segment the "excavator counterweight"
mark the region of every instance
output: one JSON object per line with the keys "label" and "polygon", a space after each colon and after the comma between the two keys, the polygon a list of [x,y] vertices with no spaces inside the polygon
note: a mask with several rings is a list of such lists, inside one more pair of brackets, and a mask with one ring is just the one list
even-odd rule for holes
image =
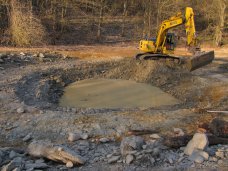
{"label": "excavator counterweight", "polygon": [[[197,39],[196,34],[193,9],[190,7],[186,7],[185,14],[185,15],[180,14],[182,13],[177,13],[177,15],[163,21],[159,29],[157,34],[156,39],[144,39],[140,41],[139,48],[143,53],[140,53],[135,56],[136,59],[145,60],[171,59],[175,61],[179,61],[181,63],[185,63],[189,71],[192,71],[208,64],[212,62],[214,58],[214,51],[206,52],[202,52],[200,51],[200,47]],[[186,37],[186,44],[188,48],[194,55],[191,57],[181,57],[173,56],[174,51],[175,47],[175,35],[172,33],[167,32],[172,28],[177,27],[184,24],[185,25]]]}

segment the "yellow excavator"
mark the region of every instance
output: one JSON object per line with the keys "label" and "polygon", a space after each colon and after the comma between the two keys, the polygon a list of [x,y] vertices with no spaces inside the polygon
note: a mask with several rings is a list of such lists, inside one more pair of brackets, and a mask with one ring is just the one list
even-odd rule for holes
{"label": "yellow excavator", "polygon": [[[186,7],[185,16],[180,12],[175,16],[163,21],[159,29],[155,40],[154,38],[151,39],[144,39],[140,41],[139,48],[142,52],[136,55],[135,58],[142,60],[154,60],[165,59],[173,61],[180,63],[185,63],[189,71],[192,71],[208,64],[212,62],[214,58],[214,51],[206,52],[201,52],[199,45],[199,43],[197,39],[196,34],[193,9],[190,7]],[[172,28],[179,26],[184,24],[185,26],[187,40],[186,44],[189,51],[194,55],[191,57],[183,57],[173,56],[176,42],[175,41],[175,37],[174,33],[167,32]]]}

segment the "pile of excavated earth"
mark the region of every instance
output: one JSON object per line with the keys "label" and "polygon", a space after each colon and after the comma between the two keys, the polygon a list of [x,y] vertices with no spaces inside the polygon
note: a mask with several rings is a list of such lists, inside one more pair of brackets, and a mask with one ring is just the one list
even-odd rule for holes
{"label": "pile of excavated earth", "polygon": [[[0,148],[0,166],[3,171],[18,170],[64,170],[68,169],[93,170],[147,170],[156,169],[179,170],[192,168],[201,169],[215,169],[228,170],[228,119],[227,114],[222,114],[218,111],[227,111],[228,101],[227,79],[228,67],[227,62],[216,62],[191,73],[176,64],[154,61],[136,61],[132,59],[124,58],[100,60],[83,60],[69,57],[54,53],[42,53],[32,54],[26,53],[14,54],[0,54]],[[101,108],[63,107],[59,106],[59,100],[64,93],[64,88],[71,83],[91,78],[100,78],[133,80],[137,82],[150,84],[158,87],[165,92],[178,99],[180,103],[175,105],[146,108]],[[217,112],[211,112],[216,108]]]}

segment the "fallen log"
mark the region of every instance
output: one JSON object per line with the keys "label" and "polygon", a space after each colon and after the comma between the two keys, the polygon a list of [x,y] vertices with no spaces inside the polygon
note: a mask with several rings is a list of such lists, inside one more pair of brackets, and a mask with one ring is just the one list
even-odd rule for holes
{"label": "fallen log", "polygon": [[72,164],[80,165],[85,163],[85,160],[79,155],[70,149],[64,146],[59,145],[55,145],[48,141],[35,141],[30,144],[29,145],[27,149],[29,155],[33,156],[34,157],[41,157],[45,158],[58,162],[62,162],[66,164]]}
{"label": "fallen log", "polygon": [[130,130],[126,133],[129,135],[137,135],[135,136],[141,135],[152,134],[159,133],[159,131],[155,130],[145,129],[143,130]]}
{"label": "fallen log", "polygon": [[[168,137],[164,138],[163,143],[166,146],[172,148],[178,148],[186,146],[188,142],[192,139],[193,135],[183,135],[185,136],[172,137]],[[213,135],[207,135],[209,143],[209,145],[226,144],[228,144],[228,138],[223,138]]]}

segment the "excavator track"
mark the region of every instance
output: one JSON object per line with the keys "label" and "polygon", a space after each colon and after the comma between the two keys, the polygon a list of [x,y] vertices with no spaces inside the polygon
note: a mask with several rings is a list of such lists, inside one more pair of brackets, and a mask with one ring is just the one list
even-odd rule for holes
{"label": "excavator track", "polygon": [[138,60],[156,60],[168,62],[173,62],[180,65],[184,64],[186,67],[190,72],[207,65],[211,63],[214,59],[214,51],[211,51],[207,52],[199,52],[194,55],[195,56],[189,57],[181,57],[171,56],[163,54],[144,53],[140,53],[135,56],[135,59]]}
{"label": "excavator track", "polygon": [[181,57],[171,56],[163,54],[146,53],[145,53],[140,53],[136,55],[135,58],[137,60],[156,60],[165,61],[163,60],[167,61],[171,61],[175,63],[181,64],[182,63],[182,59]]}

